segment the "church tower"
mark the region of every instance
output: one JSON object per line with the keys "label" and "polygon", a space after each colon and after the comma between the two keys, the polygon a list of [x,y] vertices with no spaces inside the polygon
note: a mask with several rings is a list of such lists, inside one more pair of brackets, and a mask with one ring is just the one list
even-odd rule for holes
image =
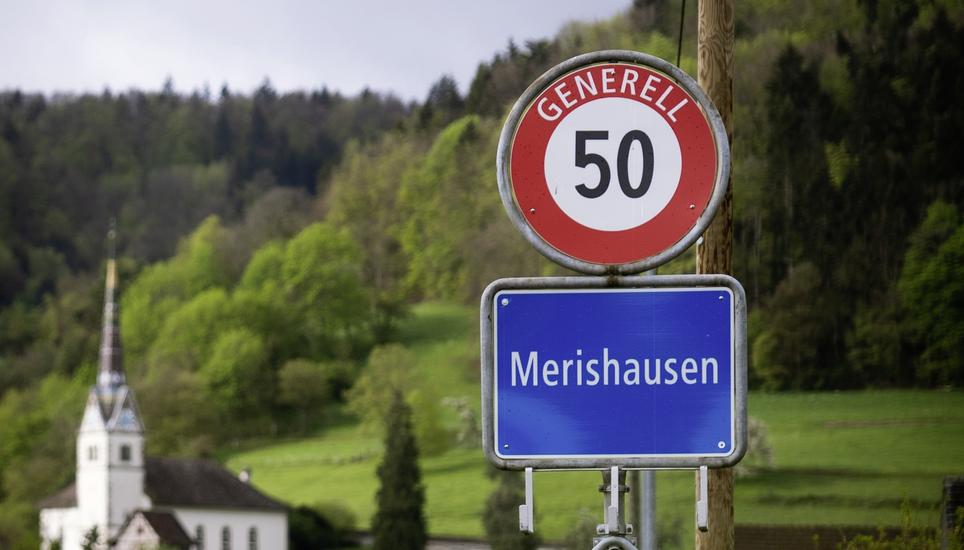
{"label": "church tower", "polygon": [[97,382],[91,387],[77,439],[77,464],[76,487],[78,518],[81,525],[86,525],[85,534],[95,526],[104,549],[108,538],[115,536],[129,514],[136,509],[148,507],[149,503],[144,493],[144,434],[139,412],[132,390],[127,385],[123,367],[123,357],[120,337],[117,300],[117,273],[115,253],[115,229],[113,221],[108,235],[109,249],[106,273],[103,322]]}

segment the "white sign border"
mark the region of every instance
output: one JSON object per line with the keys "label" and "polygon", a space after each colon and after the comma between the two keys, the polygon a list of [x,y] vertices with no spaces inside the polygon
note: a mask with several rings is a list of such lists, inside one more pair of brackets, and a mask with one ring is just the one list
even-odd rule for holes
{"label": "white sign border", "polygon": [[[625,275],[638,273],[655,268],[671,260],[689,248],[705,231],[725,197],[730,168],[730,150],[726,129],[717,109],[692,77],[665,60],[639,52],[624,50],[604,50],[576,56],[553,67],[531,84],[515,103],[502,129],[496,157],[498,186],[503,205],[510,219],[528,242],[549,259],[567,268],[590,275]],[[582,67],[605,62],[627,62],[653,68],[675,79],[676,83],[694,98],[706,116],[712,132],[717,151],[716,177],[710,201],[693,226],[679,241],[659,253],[631,263],[615,264],[593,263],[567,255],[541,238],[529,224],[518,205],[512,188],[510,168],[511,149],[519,123],[534,100],[558,78]]]}
{"label": "white sign border", "polygon": [[[747,304],[744,290],[735,278],[725,275],[668,275],[664,276],[642,276],[614,278],[579,277],[512,278],[496,280],[487,287],[482,296],[480,313],[482,398],[483,450],[488,461],[499,469],[520,470],[527,468],[565,470],[604,469],[615,465],[631,469],[688,469],[706,466],[714,468],[732,466],[741,460],[747,449],[747,366],[746,321]],[[732,400],[733,414],[732,451],[724,455],[715,454],[693,455],[579,455],[524,457],[501,456],[495,448],[496,411],[495,334],[495,313],[496,297],[500,292],[510,290],[552,290],[556,291],[645,289],[671,290],[681,288],[726,288],[732,294]]]}
{"label": "white sign border", "polygon": [[[501,297],[522,294],[551,293],[555,294],[578,293],[589,290],[598,293],[631,292],[670,292],[684,290],[695,290],[709,292],[724,292],[729,294],[731,315],[729,329],[731,336],[729,359],[730,367],[730,380],[735,381],[736,362],[735,357],[736,340],[735,331],[736,316],[735,311],[736,297],[733,289],[727,286],[709,286],[685,287],[668,287],[642,288],[641,287],[592,289],[569,288],[565,289],[502,289],[494,294],[492,306],[493,324],[493,364],[494,382],[492,390],[493,408],[493,445],[499,441],[499,406],[498,331],[499,301]],[[638,457],[642,458],[663,457],[725,457],[731,455],[733,451],[714,453],[689,453],[631,454],[606,454],[602,453],[588,454],[544,455],[505,455],[498,448],[494,447],[497,457],[508,460],[532,458],[592,458],[596,457],[617,458]],[[730,426],[730,438],[731,446],[735,451],[736,413],[736,398],[735,383],[732,383],[730,389],[730,414],[734,421]]]}

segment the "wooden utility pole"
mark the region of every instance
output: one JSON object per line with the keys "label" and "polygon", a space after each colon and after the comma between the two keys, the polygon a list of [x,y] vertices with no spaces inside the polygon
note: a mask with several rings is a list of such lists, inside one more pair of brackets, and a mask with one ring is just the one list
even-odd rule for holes
{"label": "wooden utility pole", "polygon": [[[698,82],[719,111],[726,129],[728,139],[732,146],[732,84],[734,30],[734,0],[700,0],[698,6]],[[708,532],[697,531],[695,545],[696,550],[733,550],[735,545],[734,536],[734,478],[732,468],[708,470]],[[732,180],[727,187],[725,198],[714,219],[704,234],[702,243],[697,246],[697,273],[713,273],[732,274]],[[699,499],[699,471],[696,475],[696,492]]]}

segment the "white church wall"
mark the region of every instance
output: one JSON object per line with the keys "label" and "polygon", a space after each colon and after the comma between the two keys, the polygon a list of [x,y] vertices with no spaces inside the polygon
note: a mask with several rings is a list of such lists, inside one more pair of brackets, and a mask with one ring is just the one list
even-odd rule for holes
{"label": "white church wall", "polygon": [[147,500],[143,493],[143,482],[144,474],[143,469],[130,467],[115,466],[111,468],[110,499],[109,511],[111,536],[116,536],[120,528],[133,511],[147,507]]}
{"label": "white church wall", "polygon": [[[142,444],[143,436],[136,433],[93,431],[79,433],[77,451],[78,464],[76,480],[79,520],[88,529],[96,524],[101,531],[106,531],[110,537],[114,537],[130,513],[148,505],[143,489],[144,478]],[[126,446],[128,451],[121,451]]]}
{"label": "white church wall", "polygon": [[60,541],[62,550],[80,550],[84,534],[83,523],[80,518],[77,508],[57,508],[55,509],[43,509],[40,513],[40,531],[42,543],[41,550],[49,550],[55,541]]}
{"label": "white church wall", "polygon": [[[144,465],[142,447],[144,438],[142,434],[115,431],[111,433],[111,443],[109,451],[111,464],[118,465],[142,468]],[[124,459],[122,449],[125,445],[129,448],[127,458]]]}
{"label": "white church wall", "polygon": [[222,550],[222,528],[227,527],[230,532],[230,550],[250,550],[249,541],[249,529],[253,527],[257,530],[257,550],[288,550],[287,517],[286,512],[251,511],[227,509],[173,508],[173,512],[192,539],[196,537],[198,525],[203,526],[204,532],[204,545],[202,550]]}
{"label": "white church wall", "polygon": [[85,525],[98,525],[106,528],[108,521],[108,497],[107,490],[108,484],[109,434],[103,430],[96,432],[82,432],[78,435],[77,448],[77,469],[76,484],[77,506],[79,513],[79,520]]}
{"label": "white church wall", "polygon": [[[143,455],[141,447],[143,438],[140,434],[119,432],[113,432],[109,447],[110,466],[109,503],[109,516],[111,536],[116,536],[119,529],[134,510],[144,508],[150,504],[144,494],[144,476]],[[126,447],[127,451],[122,450]]]}

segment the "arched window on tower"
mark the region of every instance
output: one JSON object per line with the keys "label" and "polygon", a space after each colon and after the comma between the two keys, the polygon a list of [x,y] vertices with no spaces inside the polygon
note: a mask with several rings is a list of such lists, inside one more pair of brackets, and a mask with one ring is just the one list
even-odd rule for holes
{"label": "arched window on tower", "polygon": [[123,444],[120,448],[120,460],[123,462],[129,462],[131,459],[131,446],[128,444]]}

